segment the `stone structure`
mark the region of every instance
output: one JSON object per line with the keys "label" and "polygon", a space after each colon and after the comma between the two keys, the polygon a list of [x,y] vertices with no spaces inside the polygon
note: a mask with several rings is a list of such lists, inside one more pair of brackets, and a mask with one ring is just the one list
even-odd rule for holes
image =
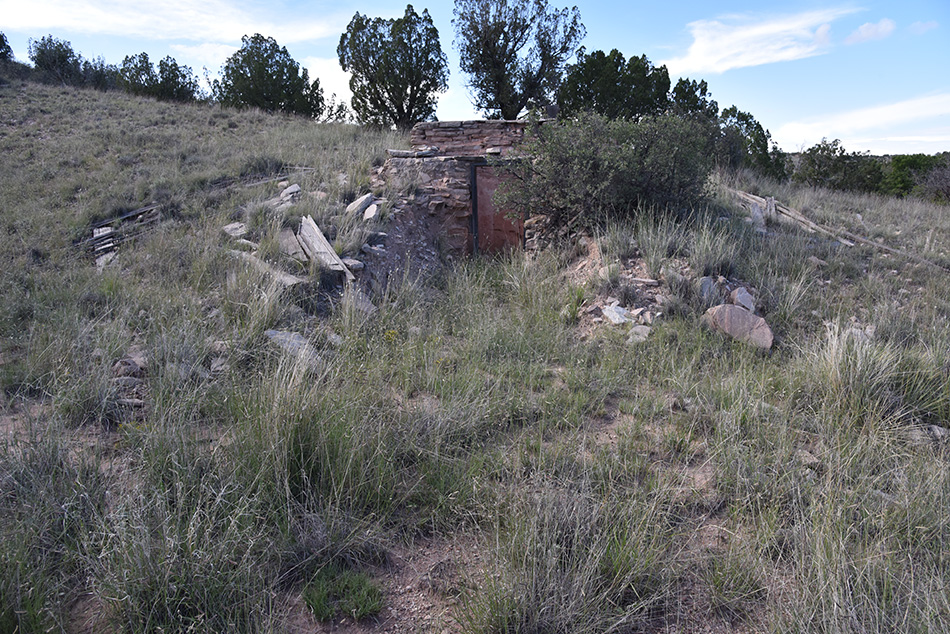
{"label": "stone structure", "polygon": [[409,134],[413,149],[407,151],[389,150],[390,157],[379,172],[379,178],[399,191],[411,191],[397,203],[397,207],[412,207],[417,213],[421,210],[437,222],[447,251],[457,254],[469,254],[476,250],[489,251],[522,244],[523,230],[521,222],[513,222],[494,209],[491,196],[501,177],[489,163],[489,158],[514,158],[517,154],[517,147],[524,137],[526,121],[499,121],[429,122],[417,124]]}
{"label": "stone structure", "polygon": [[481,120],[479,121],[460,121],[430,122],[417,124],[410,132],[410,142],[416,151],[433,151],[435,156],[446,156],[483,157],[487,155],[506,156],[512,153],[523,139],[527,122],[506,120]]}

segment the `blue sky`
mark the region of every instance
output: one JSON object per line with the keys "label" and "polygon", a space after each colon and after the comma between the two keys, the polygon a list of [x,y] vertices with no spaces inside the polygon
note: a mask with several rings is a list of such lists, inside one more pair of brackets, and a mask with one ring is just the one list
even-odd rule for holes
{"label": "blue sky", "polygon": [[[673,83],[680,77],[705,80],[721,109],[733,105],[753,114],[787,152],[809,147],[824,138],[840,138],[846,150],[877,153],[950,152],[950,0],[791,1],[767,3],[746,0],[597,2],[581,0],[577,4],[588,33],[582,44],[590,51],[618,49],[627,56],[644,54],[657,65],[667,64]],[[240,47],[241,36],[258,32],[274,38],[330,92],[347,94],[347,78],[337,63],[336,46],[354,12],[383,17],[401,17],[406,3],[371,1],[352,3],[305,0],[0,0],[0,30],[6,34],[17,58],[27,61],[28,40],[49,34],[68,41],[86,58],[101,56],[118,65],[126,55],[147,52],[154,62],[169,54],[201,75],[205,66],[215,76],[226,58]],[[440,98],[438,116],[444,120],[476,117],[459,65],[451,22],[453,2],[414,2],[415,10],[429,9],[450,62],[450,89]],[[567,6],[554,0],[551,6]]]}

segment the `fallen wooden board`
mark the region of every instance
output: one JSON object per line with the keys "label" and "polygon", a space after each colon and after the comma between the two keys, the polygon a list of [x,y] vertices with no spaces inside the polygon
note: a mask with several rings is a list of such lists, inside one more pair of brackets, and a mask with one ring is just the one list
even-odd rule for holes
{"label": "fallen wooden board", "polygon": [[[921,256],[885,245],[879,242],[873,241],[843,229],[832,230],[817,224],[806,217],[799,211],[780,203],[776,202],[775,207],[778,212],[794,221],[807,230],[813,233],[818,232],[833,238],[842,244],[851,247],[858,243],[873,247],[918,263],[933,267],[945,272],[950,272],[949,269]],[[738,190],[732,190],[740,199],[750,203],[764,204],[766,199]]]}
{"label": "fallen wooden board", "polygon": [[[842,237],[836,233],[812,221],[796,210],[780,203],[776,202],[774,207],[776,212],[793,221],[810,233],[820,233],[834,239],[844,245],[849,247],[854,246],[854,243]],[[742,191],[734,190],[734,193],[742,200],[750,204],[756,204],[765,209],[769,202],[764,198]]]}
{"label": "fallen wooden board", "polygon": [[296,260],[304,262],[308,259],[300,244],[297,237],[291,229],[282,229],[278,235],[278,241],[282,253]]}
{"label": "fallen wooden board", "polygon": [[344,274],[348,282],[355,281],[355,277],[341,260],[309,214],[301,219],[301,226],[297,236],[302,248],[310,259],[316,261],[329,270],[340,272]]}

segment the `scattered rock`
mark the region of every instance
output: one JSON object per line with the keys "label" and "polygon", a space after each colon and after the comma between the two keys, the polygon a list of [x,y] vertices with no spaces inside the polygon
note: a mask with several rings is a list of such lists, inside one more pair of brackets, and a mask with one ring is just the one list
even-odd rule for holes
{"label": "scattered rock", "polygon": [[618,305],[609,305],[611,306],[606,306],[601,309],[604,316],[606,318],[614,325],[619,325],[633,321],[633,319],[628,311],[624,308]]}
{"label": "scattered rock", "polygon": [[365,294],[351,285],[345,290],[342,301],[344,308],[356,310],[370,316],[378,310]]}
{"label": "scattered rock", "polygon": [[378,217],[379,211],[379,206],[376,204],[370,204],[363,213],[363,221],[370,221],[374,220]]}
{"label": "scattered rock", "polygon": [[318,372],[323,368],[323,362],[318,355],[316,351],[305,337],[299,333],[290,331],[268,330],[263,334],[273,343],[289,354],[296,357],[299,361],[305,364],[313,371]]}
{"label": "scattered rock", "polygon": [[133,389],[143,384],[143,380],[134,376],[128,375],[120,375],[112,380],[112,384],[119,388],[126,389]]}
{"label": "scattered rock", "polygon": [[368,193],[358,198],[348,205],[346,209],[346,214],[351,215],[361,214],[373,203],[374,197],[373,193]]}
{"label": "scattered rock", "polygon": [[361,261],[353,258],[345,257],[341,259],[343,263],[350,271],[359,271],[365,269],[365,264]]}
{"label": "scattered rock", "polygon": [[765,350],[771,349],[773,341],[773,333],[765,320],[753,314],[744,308],[734,305],[723,304],[708,309],[701,320],[711,328],[729,335],[735,339]]}
{"label": "scattered rock", "polygon": [[816,267],[816,268],[820,268],[828,265],[827,262],[813,255],[812,255],[807,258],[808,262]]}
{"label": "scattered rock", "polygon": [[739,287],[730,293],[730,300],[732,304],[742,307],[754,314],[756,309],[756,304],[755,299],[749,291],[744,287]]}
{"label": "scattered rock", "polygon": [[248,232],[247,226],[241,222],[233,222],[221,228],[228,235],[236,239],[243,238]]}
{"label": "scattered rock", "polygon": [[652,331],[651,327],[644,325],[638,325],[631,328],[630,333],[626,341],[631,344],[645,342]]}
{"label": "scattered rock", "polygon": [[364,244],[361,248],[361,252],[362,252],[368,255],[381,256],[385,255],[386,252],[384,248],[367,244]]}
{"label": "scattered rock", "polygon": [[705,304],[715,304],[719,303],[719,291],[716,280],[709,276],[705,276],[699,279],[699,289],[700,297]]}
{"label": "scattered rock", "polygon": [[819,474],[823,471],[823,465],[819,459],[809,451],[803,449],[799,449],[794,452],[795,459],[805,467]]}
{"label": "scattered rock", "polygon": [[950,443],[950,430],[940,426],[931,424],[919,426],[909,427],[905,432],[907,440],[913,444],[920,445],[940,445]]}
{"label": "scattered rock", "polygon": [[668,286],[672,288],[681,285],[685,282],[686,278],[672,267],[669,265],[663,265],[660,276],[665,280]]}
{"label": "scattered rock", "polygon": [[242,248],[249,251],[255,251],[259,249],[259,244],[246,239],[241,238],[234,241],[235,246]]}
{"label": "scattered rock", "polygon": [[280,196],[281,200],[287,200],[291,199],[300,195],[301,191],[299,184],[293,184],[281,191]]}
{"label": "scattered rock", "polygon": [[147,361],[144,353],[134,348],[125,356],[116,361],[112,368],[114,377],[130,377],[141,378],[147,373]]}

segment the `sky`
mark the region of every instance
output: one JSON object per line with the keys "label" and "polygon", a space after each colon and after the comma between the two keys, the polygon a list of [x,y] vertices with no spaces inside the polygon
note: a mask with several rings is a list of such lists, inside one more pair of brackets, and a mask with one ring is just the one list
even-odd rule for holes
{"label": "sky", "polygon": [[[950,152],[950,0],[792,0],[764,3],[759,0],[719,0],[615,1],[576,0],[587,33],[582,45],[589,51],[618,49],[627,57],[645,55],[657,66],[666,64],[673,84],[681,77],[705,81],[721,109],[734,105],[762,122],[782,149],[792,152],[809,148],[824,139],[839,139],[846,150],[885,154]],[[154,63],[168,55],[191,67],[198,76],[217,76],[225,60],[241,46],[241,36],[257,33],[276,39],[330,93],[349,100],[348,77],[339,66],[336,50],[341,35],[356,12],[373,17],[398,18],[405,12],[405,3],[367,0],[356,3],[315,0],[0,0],[0,26],[19,60],[28,62],[28,42],[46,35],[70,41],[74,50],[85,58],[103,57],[107,63],[120,64],[125,56],[146,52]],[[452,22],[453,2],[414,2],[417,13],[428,8],[449,61],[449,89],[440,96],[437,115],[440,120],[479,118],[461,71]],[[556,0],[547,0],[553,8],[568,6]]]}

